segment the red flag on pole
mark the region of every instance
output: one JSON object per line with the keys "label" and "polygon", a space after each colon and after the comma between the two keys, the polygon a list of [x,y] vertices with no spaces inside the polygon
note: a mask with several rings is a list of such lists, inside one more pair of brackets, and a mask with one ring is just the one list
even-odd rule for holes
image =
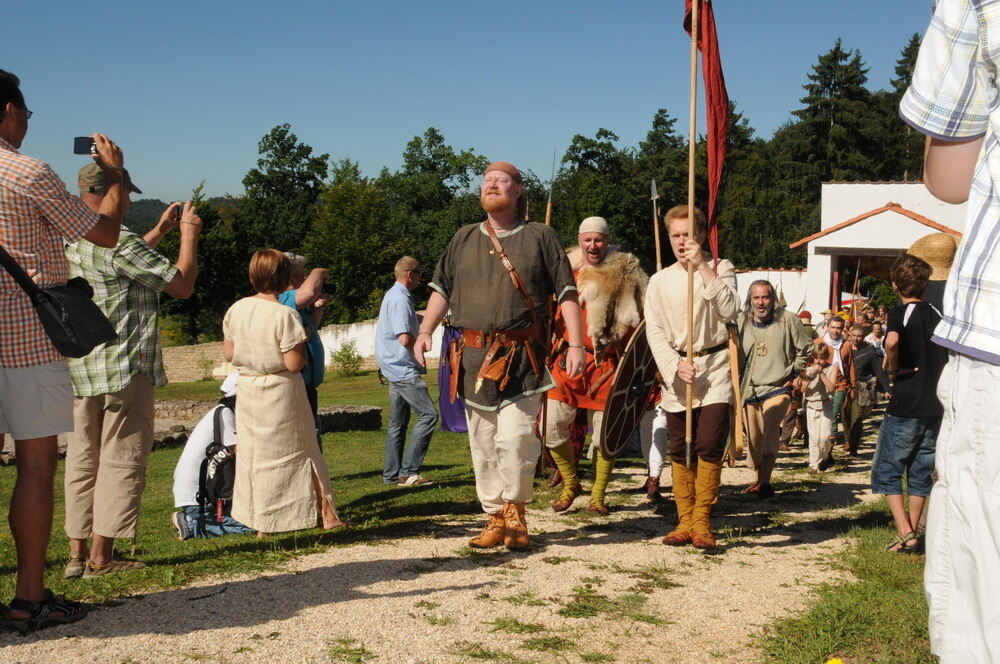
{"label": "red flag on pole", "polygon": [[[710,0],[700,0],[698,47],[702,55],[702,66],[705,88],[707,135],[707,169],[708,177],[707,228],[711,251],[716,264],[718,260],[718,237],[717,218],[718,196],[725,160],[729,115],[729,101],[723,76],[714,16]],[[685,0],[684,28],[690,35],[691,25],[692,0]]]}

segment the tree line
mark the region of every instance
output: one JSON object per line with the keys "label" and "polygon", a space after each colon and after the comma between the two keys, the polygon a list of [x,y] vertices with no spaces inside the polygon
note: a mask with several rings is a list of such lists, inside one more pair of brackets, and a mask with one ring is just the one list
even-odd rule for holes
{"label": "tree line", "polygon": [[[477,180],[489,159],[472,149],[455,150],[433,126],[407,143],[399,170],[384,169],[376,176],[363,176],[357,162],[347,159],[334,160],[299,141],[288,124],[273,127],[259,142],[259,160],[243,179],[245,193],[238,197],[206,199],[199,188],[193,193],[205,226],[199,251],[200,272],[195,295],[187,301],[164,298],[161,306],[168,335],[175,344],[220,339],[222,317],[233,301],[250,293],[245,269],[254,250],[268,246],[303,254],[309,267],[328,267],[335,292],[323,322],[344,323],[376,316],[383,293],[392,285],[392,268],[400,255],[414,255],[430,271],[459,226],[484,219],[478,200]],[[901,52],[888,90],[869,90],[867,68],[859,51],[846,50],[839,39],[808,72],[801,104],[769,140],[759,137],[734,102],[731,106],[727,157],[719,211],[721,253],[740,267],[788,268],[805,266],[806,252],[787,248],[789,243],[820,229],[820,183],[830,181],[915,180],[921,175],[923,137],[897,119],[898,103],[909,82],[920,39],[914,34]],[[650,196],[650,179],[658,183],[660,212],[687,199],[687,142],[667,108],[655,112],[648,133],[637,146],[625,146],[611,129],[601,128],[592,136],[574,135],[550,183],[531,172],[525,173],[530,219],[542,221],[550,188],[554,206],[552,224],[567,245],[574,242],[579,221],[594,214],[607,218],[614,232],[613,243],[639,256],[648,272],[655,268]],[[163,208],[159,201],[136,201],[126,222],[141,232]],[[697,200],[705,200],[705,143],[698,141]],[[169,255],[177,249],[173,235],[160,245]],[[664,264],[672,261],[666,241],[662,242]]]}

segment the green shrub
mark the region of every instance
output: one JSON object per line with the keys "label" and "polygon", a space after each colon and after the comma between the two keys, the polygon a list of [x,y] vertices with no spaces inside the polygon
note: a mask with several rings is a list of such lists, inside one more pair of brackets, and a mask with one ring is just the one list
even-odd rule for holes
{"label": "green shrub", "polygon": [[335,372],[341,377],[347,377],[359,375],[361,371],[363,360],[357,349],[357,343],[355,339],[349,339],[336,350],[331,353],[331,358]]}

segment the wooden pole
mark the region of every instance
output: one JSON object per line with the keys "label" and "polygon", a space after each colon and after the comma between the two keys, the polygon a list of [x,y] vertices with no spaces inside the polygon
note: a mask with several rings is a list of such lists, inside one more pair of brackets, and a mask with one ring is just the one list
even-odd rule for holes
{"label": "wooden pole", "polygon": [[552,206],[552,197],[554,185],[555,164],[556,154],[556,148],[554,147],[553,151],[552,174],[546,207],[545,218],[545,226],[551,226]]}
{"label": "wooden pole", "polygon": [[655,244],[656,260],[656,267],[658,273],[662,268],[662,255],[660,233],[658,221],[658,209],[657,200],[659,196],[656,185],[655,178],[651,182],[652,224],[653,222]]}
{"label": "wooden pole", "polygon": [[[692,4],[690,78],[688,188],[688,236],[692,238],[695,222],[695,172],[697,128],[697,79],[699,16],[700,0],[694,0]],[[694,358],[693,338],[694,334],[694,273],[690,258],[686,256],[687,272],[687,338],[686,351],[688,360],[693,362]],[[686,464],[689,469],[692,464],[693,408],[693,384],[686,384],[685,444],[686,448]]]}
{"label": "wooden pole", "polygon": [[852,294],[851,320],[850,324],[853,325],[857,317],[858,306],[859,288],[860,269],[862,262],[862,258],[859,257],[857,265],[855,279]]}

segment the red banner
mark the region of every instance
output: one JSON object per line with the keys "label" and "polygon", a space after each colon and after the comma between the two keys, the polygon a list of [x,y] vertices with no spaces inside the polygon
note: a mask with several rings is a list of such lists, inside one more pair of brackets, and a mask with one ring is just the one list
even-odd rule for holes
{"label": "red banner", "polygon": [[[699,0],[699,24],[698,47],[702,54],[702,69],[705,88],[707,132],[707,153],[708,199],[706,211],[708,236],[713,257],[718,262],[718,230],[717,226],[718,196],[725,160],[729,115],[729,101],[723,76],[716,29],[711,0]],[[690,35],[691,29],[692,0],[685,0],[684,28]]]}

